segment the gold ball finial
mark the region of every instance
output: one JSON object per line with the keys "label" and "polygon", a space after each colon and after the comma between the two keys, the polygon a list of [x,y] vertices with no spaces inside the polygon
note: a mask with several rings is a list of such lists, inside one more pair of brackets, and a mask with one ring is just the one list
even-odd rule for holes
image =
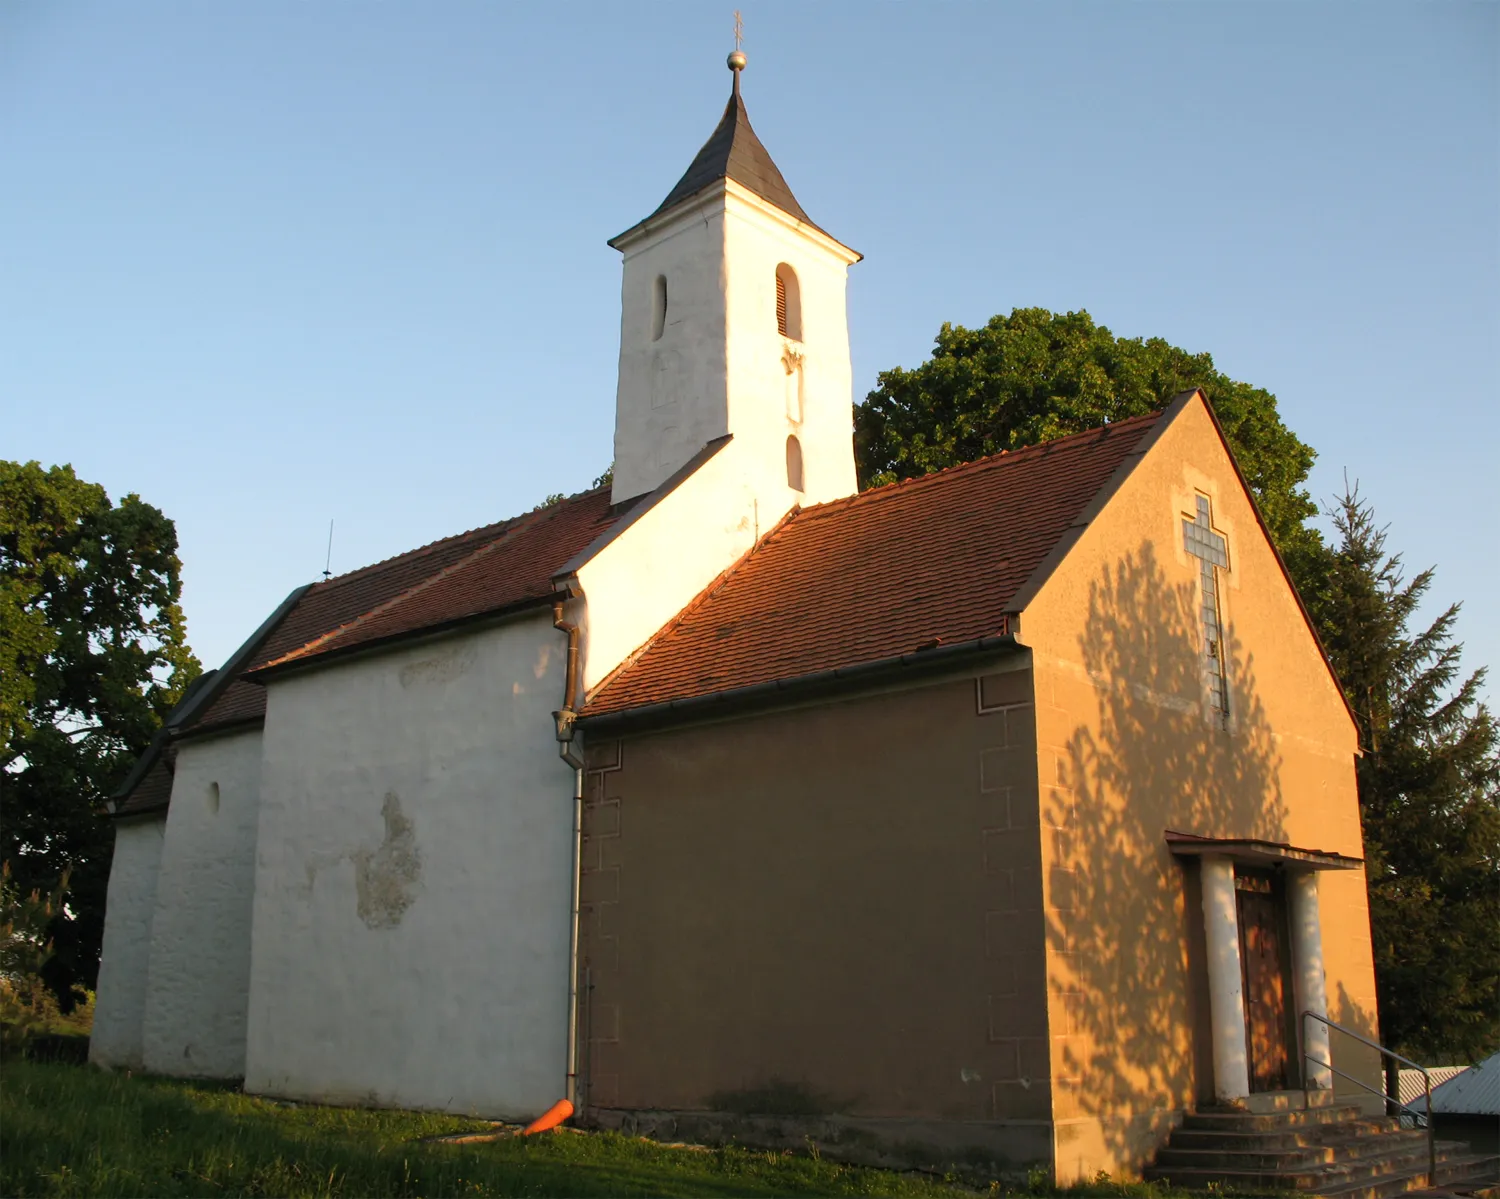
{"label": "gold ball finial", "polygon": [[744,70],[747,64],[747,57],[741,50],[735,50],[728,55],[727,60],[727,65],[730,70],[738,72]]}

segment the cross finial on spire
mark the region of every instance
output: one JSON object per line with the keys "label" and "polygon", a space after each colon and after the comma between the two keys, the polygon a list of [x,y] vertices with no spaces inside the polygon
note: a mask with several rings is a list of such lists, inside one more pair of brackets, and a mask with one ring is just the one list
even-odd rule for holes
{"label": "cross finial on spire", "polygon": [[734,28],[735,48],[728,57],[727,64],[734,76],[734,92],[738,96],[740,72],[747,66],[747,59],[741,48],[743,32],[742,16],[739,10],[734,11]]}

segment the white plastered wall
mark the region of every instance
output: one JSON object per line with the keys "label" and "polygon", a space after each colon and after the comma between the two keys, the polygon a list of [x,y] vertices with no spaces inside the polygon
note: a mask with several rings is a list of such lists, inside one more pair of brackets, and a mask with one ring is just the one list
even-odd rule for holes
{"label": "white plastered wall", "polygon": [[102,1066],[140,1068],[143,1062],[143,1028],[152,927],[166,820],[164,814],[122,819],[115,822],[115,845],[107,891],[106,916],[90,1046],[90,1061]]}
{"label": "white plastered wall", "polygon": [[711,457],[575,572],[586,603],[582,613],[569,612],[570,619],[578,619],[582,633],[583,687],[590,690],[668,622],[723,571],[750,550],[758,540],[791,506],[788,499],[775,506],[763,504],[731,442]]}
{"label": "white plastered wall", "polygon": [[253,930],[246,1089],[255,1092],[334,1102],[435,1109],[505,1118],[534,1116],[563,1095],[565,1073],[573,773],[558,757],[550,712],[561,705],[566,643],[546,612],[269,681]]}
{"label": "white plastered wall", "polygon": [[179,746],[159,878],[144,1023],[145,1068],[162,1074],[235,1079],[243,1075],[249,972],[250,934],[262,734],[256,728],[186,741]]}

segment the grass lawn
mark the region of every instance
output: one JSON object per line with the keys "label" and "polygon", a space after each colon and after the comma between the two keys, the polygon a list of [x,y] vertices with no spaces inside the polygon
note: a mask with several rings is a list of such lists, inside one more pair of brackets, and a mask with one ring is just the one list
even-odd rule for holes
{"label": "grass lawn", "polygon": [[[618,1134],[562,1132],[470,1145],[423,1144],[423,1138],[488,1129],[481,1121],[422,1113],[285,1105],[209,1084],[106,1073],[89,1067],[11,1059],[0,1074],[0,1194],[7,1196],[363,1196],[890,1195],[960,1198],[964,1192],[935,1178],[845,1166],[812,1156],[748,1150],[675,1148]],[[1066,1194],[1167,1196],[1167,1189],[1101,1183]]]}

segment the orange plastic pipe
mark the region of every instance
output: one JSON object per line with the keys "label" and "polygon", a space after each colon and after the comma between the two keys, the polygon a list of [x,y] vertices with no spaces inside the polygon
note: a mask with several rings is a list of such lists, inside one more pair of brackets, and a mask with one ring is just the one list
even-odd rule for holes
{"label": "orange plastic pipe", "polygon": [[574,1104],[565,1098],[556,1103],[524,1129],[521,1135],[526,1136],[550,1130],[554,1128],[573,1115],[574,1111]]}

